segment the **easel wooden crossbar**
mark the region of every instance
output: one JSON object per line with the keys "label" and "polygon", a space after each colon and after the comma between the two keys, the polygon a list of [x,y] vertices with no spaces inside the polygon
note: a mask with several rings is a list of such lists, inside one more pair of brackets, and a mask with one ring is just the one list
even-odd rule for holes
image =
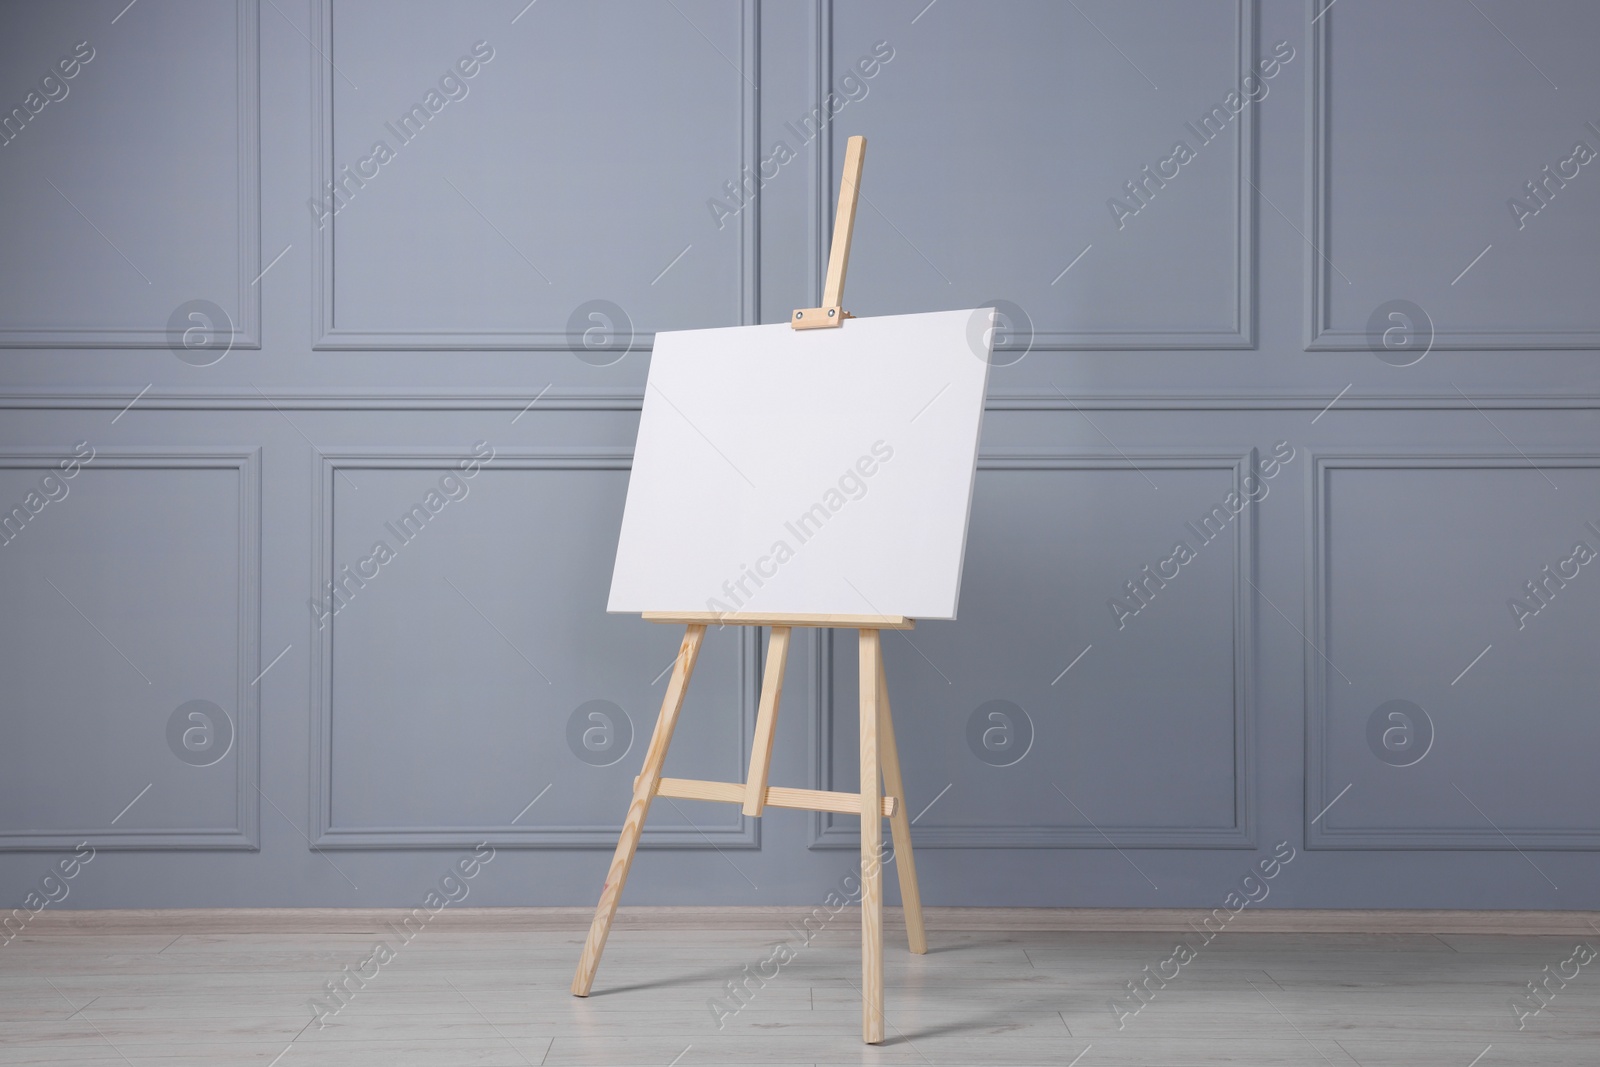
{"label": "easel wooden crossbar", "polygon": [[[914,621],[902,616],[856,615],[772,615],[702,612],[644,612],[645,621],[684,625],[686,630],[632,797],[571,988],[581,998],[590,992],[651,803],[658,796],[739,804],[744,815],[761,816],[767,806],[861,815],[863,1039],[868,1043],[881,1043],[884,1035],[882,936],[883,875],[881,855],[883,818],[889,818],[910,950],[921,955],[927,948],[901,771],[895,740],[882,658],[881,631],[912,629]],[[785,667],[794,628],[855,628],[859,643],[860,789],[854,793],[770,786],[769,773]],[[662,773],[667,751],[709,625],[769,627],[769,635],[748,775],[744,783],[667,778]],[[837,215],[821,307],[795,310],[790,323],[794,329],[839,328],[849,316],[841,304],[866,139],[858,136],[848,139]]]}

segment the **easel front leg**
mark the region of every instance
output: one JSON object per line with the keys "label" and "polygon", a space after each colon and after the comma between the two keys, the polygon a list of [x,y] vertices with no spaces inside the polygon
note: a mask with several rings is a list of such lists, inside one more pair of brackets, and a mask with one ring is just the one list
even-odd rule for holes
{"label": "easel front leg", "polygon": [[589,994],[629,872],[649,808],[659,786],[665,759],[675,726],[706,631],[705,624],[692,624],[687,627],[635,788],[619,839],[571,988],[572,995],[584,997]]}
{"label": "easel front leg", "polygon": [[888,794],[899,799],[890,821],[895,857],[910,951],[916,954],[926,954],[927,944],[922,909],[914,859],[906,794],[901,772],[887,691],[886,678],[880,649],[877,673],[879,701],[879,745],[883,778]]}
{"label": "easel front leg", "polygon": [[882,831],[879,747],[881,646],[879,632],[874,629],[859,630],[860,815],[862,938],[863,1041],[870,1044],[881,1044],[884,1034],[882,944]]}

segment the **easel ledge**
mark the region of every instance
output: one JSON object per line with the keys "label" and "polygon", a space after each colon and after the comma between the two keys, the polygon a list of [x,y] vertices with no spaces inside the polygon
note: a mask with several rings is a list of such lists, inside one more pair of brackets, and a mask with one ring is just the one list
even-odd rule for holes
{"label": "easel ledge", "polygon": [[783,614],[692,612],[681,613],[665,612],[642,612],[641,618],[648,622],[689,625],[727,625],[808,628],[827,628],[887,630],[909,630],[914,628],[915,620],[905,616],[857,615],[849,614]]}

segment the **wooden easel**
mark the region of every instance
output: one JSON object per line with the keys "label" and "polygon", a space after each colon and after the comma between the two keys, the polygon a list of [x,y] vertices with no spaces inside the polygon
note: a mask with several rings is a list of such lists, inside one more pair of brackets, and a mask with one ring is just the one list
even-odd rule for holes
{"label": "wooden easel", "polygon": [[[687,625],[685,633],[597,907],[571,988],[575,997],[589,995],[652,800],[659,796],[740,804],[745,815],[760,816],[766,806],[861,815],[862,951],[863,1037],[868,1044],[882,1043],[884,1033],[882,943],[882,817],[889,817],[910,949],[921,955],[927,948],[902,777],[894,736],[881,651],[881,630],[911,630],[914,621],[902,616],[850,615],[770,615],[708,612],[674,613],[644,612],[645,621]],[[798,627],[842,627],[859,631],[860,792],[850,793],[768,786],[775,725],[792,630]],[[666,778],[661,774],[671,737],[709,624],[770,627],[749,772],[745,783]],[[863,136],[848,139],[839,200],[821,307],[795,310],[791,323],[794,329],[838,328],[850,315],[843,310],[842,300],[865,144]]]}

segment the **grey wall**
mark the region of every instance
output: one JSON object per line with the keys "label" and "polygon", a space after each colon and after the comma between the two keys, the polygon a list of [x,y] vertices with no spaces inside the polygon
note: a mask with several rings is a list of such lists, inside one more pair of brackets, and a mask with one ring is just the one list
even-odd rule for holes
{"label": "grey wall", "polygon": [[[0,154],[0,508],[23,508],[0,549],[0,903],[19,904],[65,848],[91,846],[60,907],[415,904],[479,840],[499,853],[472,885],[472,904],[588,904],[595,898],[679,635],[602,611],[651,335],[658,329],[777,321],[816,301],[843,137],[870,138],[847,304],[860,315],[1002,303],[1008,323],[991,389],[960,620],[888,638],[887,661],[930,903],[1211,907],[1279,840],[1299,849],[1265,906],[1599,908],[1599,571],[1574,544],[1600,550],[1599,176],[1574,143],[1600,149],[1600,8],[1581,3],[1187,0],[1043,2],[484,2],[112,0],[0,7],[0,106],[13,115]],[[661,801],[628,892],[632,902],[815,903],[852,864],[853,821]],[[789,672],[774,782],[821,787],[855,779],[854,649],[846,634],[801,639]],[[740,779],[760,669],[756,641],[729,630],[711,635],[668,773]],[[809,143],[801,127],[833,86],[837,118]],[[433,103],[424,128],[402,140],[401,116]],[[86,41],[72,79],[39,82]],[[417,504],[431,517],[406,537],[393,526]],[[339,612],[317,617],[334,580]]]}

